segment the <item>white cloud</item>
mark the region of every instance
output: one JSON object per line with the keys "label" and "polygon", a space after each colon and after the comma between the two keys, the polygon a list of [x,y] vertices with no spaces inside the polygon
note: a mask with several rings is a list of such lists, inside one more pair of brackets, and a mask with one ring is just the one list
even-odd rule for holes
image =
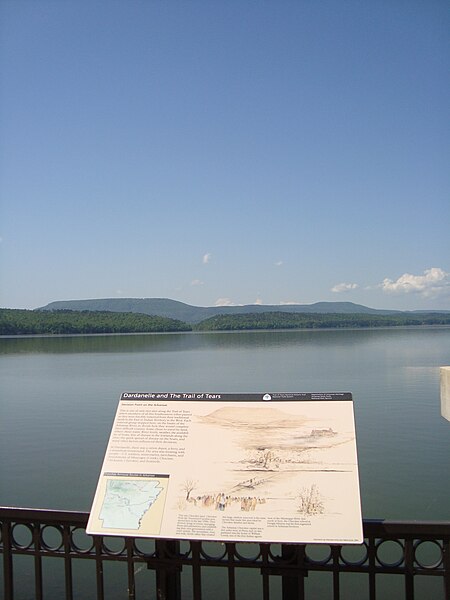
{"label": "white cloud", "polygon": [[278,260],[280,261],[275,262],[275,266],[281,266],[283,265],[283,261],[282,260]]}
{"label": "white cloud", "polygon": [[215,303],[215,306],[236,306],[236,304],[229,298],[218,298]]}
{"label": "white cloud", "polygon": [[262,299],[258,298],[254,301],[255,306],[256,305],[261,305],[263,304]]}
{"label": "white cloud", "polygon": [[344,282],[337,284],[331,288],[331,291],[335,293],[340,293],[345,292],[356,289],[360,286],[359,285],[355,283],[347,283]]}
{"label": "white cloud", "polygon": [[405,273],[399,277],[396,282],[386,277],[379,286],[384,292],[396,294],[409,293],[418,293],[425,297],[434,297],[450,290],[450,274],[439,268],[434,267],[424,271],[424,275],[414,275],[409,273]]}
{"label": "white cloud", "polygon": [[191,286],[195,286],[204,285],[204,282],[198,279],[193,279],[190,284]]}
{"label": "white cloud", "polygon": [[211,253],[206,253],[205,255],[204,253],[202,260],[203,264],[208,264],[210,262],[211,258]]}
{"label": "white cloud", "polygon": [[280,301],[279,305],[296,305],[300,304],[299,302],[295,301]]}

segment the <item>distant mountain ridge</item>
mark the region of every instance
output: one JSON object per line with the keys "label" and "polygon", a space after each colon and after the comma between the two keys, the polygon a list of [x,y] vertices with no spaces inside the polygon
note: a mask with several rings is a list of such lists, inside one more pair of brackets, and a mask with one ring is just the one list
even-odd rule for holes
{"label": "distant mountain ridge", "polygon": [[60,310],[93,311],[130,312],[165,317],[182,321],[186,323],[195,324],[217,315],[233,315],[237,314],[277,312],[296,313],[327,313],[388,315],[401,313],[403,311],[375,309],[350,302],[319,302],[312,304],[258,305],[199,307],[190,305],[176,300],[161,298],[107,298],[100,299],[55,301],[35,310],[55,311]]}

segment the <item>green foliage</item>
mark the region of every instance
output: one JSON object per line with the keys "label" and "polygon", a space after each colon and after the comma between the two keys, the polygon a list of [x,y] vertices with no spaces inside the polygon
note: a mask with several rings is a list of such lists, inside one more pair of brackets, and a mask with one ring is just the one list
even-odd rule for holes
{"label": "green foliage", "polygon": [[[35,310],[0,309],[0,335],[27,335],[133,333],[191,331],[191,325],[175,319],[138,313],[125,313],[103,311]],[[397,313],[388,315],[331,313],[302,313],[266,312],[228,315],[216,315],[197,324],[194,328],[198,331],[217,331],[336,328],[362,328],[429,325],[450,325],[450,313]]]}
{"label": "green foliage", "polygon": [[0,309],[0,335],[65,334],[133,333],[189,331],[191,327],[185,323],[173,319],[136,313],[130,313],[79,311],[64,310],[60,311],[39,311],[8,309]]}
{"label": "green foliage", "polygon": [[413,314],[399,313],[388,315],[326,313],[301,313],[268,312],[260,314],[218,315],[201,322],[194,329],[201,331],[221,331],[269,329],[354,328],[430,325],[450,324],[450,314],[442,313],[418,313]]}

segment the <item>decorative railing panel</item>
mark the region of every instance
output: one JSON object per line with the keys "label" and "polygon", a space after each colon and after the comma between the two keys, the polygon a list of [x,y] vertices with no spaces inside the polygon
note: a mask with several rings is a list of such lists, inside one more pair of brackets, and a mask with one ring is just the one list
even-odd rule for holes
{"label": "decorative railing panel", "polygon": [[85,534],[88,513],[9,508],[0,508],[1,537],[0,546],[3,563],[3,597],[7,600],[34,599],[39,600],[96,598],[100,600],[137,599],[177,600],[181,599],[248,600],[259,598],[266,600],[289,600],[316,598],[338,600],[352,599],[385,600],[392,598],[448,600],[450,596],[450,522],[400,522],[364,521],[364,544],[357,546],[220,543],[92,536]]}

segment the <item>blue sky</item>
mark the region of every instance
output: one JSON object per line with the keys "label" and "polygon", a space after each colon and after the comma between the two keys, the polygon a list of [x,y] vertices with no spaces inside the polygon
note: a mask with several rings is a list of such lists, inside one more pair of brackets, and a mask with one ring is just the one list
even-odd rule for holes
{"label": "blue sky", "polygon": [[450,152],[449,117],[450,17],[447,1],[382,0],[216,1],[45,1],[3,0],[0,5],[0,252],[0,307],[35,308],[54,300],[114,297],[168,297],[195,305],[351,301],[379,308],[414,309],[450,309]]}

